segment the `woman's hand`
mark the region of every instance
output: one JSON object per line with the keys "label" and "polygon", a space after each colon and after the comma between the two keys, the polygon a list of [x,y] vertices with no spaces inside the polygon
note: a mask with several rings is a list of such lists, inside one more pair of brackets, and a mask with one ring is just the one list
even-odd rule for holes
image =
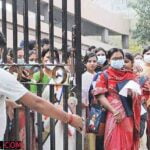
{"label": "woman's hand", "polygon": [[117,111],[113,113],[113,115],[116,121],[116,123],[120,123],[122,119],[121,115],[119,111]]}
{"label": "woman's hand", "polygon": [[83,127],[83,120],[80,116],[73,114],[67,114],[69,115],[69,119],[68,123],[72,126],[76,128],[77,130],[82,131]]}
{"label": "woman's hand", "polygon": [[137,97],[139,94],[138,93],[133,91],[134,90],[128,89],[128,95],[132,97]]}
{"label": "woman's hand", "polygon": [[150,80],[149,80],[145,82],[143,89],[145,91],[150,91]]}
{"label": "woman's hand", "polygon": [[133,70],[135,73],[139,73],[143,71],[143,68],[139,65],[134,65],[133,68]]}

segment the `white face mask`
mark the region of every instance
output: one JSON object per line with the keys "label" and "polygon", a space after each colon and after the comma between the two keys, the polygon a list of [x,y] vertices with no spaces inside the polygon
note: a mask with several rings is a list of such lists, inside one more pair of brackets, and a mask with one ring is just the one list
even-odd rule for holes
{"label": "white face mask", "polygon": [[116,69],[120,69],[123,68],[124,64],[124,59],[120,59],[118,60],[112,60],[111,62],[111,66]]}
{"label": "white face mask", "polygon": [[39,64],[37,62],[33,61],[29,61],[29,63],[31,65],[28,66],[29,65],[25,66],[26,69],[30,69],[34,66],[29,66],[32,65],[34,65]]}
{"label": "white face mask", "polygon": [[[47,65],[46,68],[50,70],[53,70],[55,66],[53,66]],[[52,64],[52,63],[48,61],[46,64]]]}
{"label": "white face mask", "polygon": [[106,56],[97,56],[98,60],[98,63],[102,65],[106,62]]}
{"label": "white face mask", "polygon": [[145,53],[144,58],[144,62],[149,63],[150,63],[150,55],[146,55]]}
{"label": "white face mask", "polygon": [[141,59],[135,59],[134,62],[136,65],[142,65],[143,64],[143,60]]}
{"label": "white face mask", "polygon": [[24,59],[22,58],[20,58],[16,61],[18,61],[18,64],[24,64]]}
{"label": "white face mask", "polygon": [[37,64],[37,62],[33,61],[29,61],[29,64]]}

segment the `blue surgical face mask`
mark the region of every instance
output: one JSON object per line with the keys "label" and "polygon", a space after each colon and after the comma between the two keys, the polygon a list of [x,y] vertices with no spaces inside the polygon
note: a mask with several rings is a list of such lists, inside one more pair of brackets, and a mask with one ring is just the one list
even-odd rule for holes
{"label": "blue surgical face mask", "polygon": [[124,64],[124,59],[120,59],[118,60],[111,60],[111,65],[110,63],[111,67],[112,67],[116,69],[120,69],[123,68]]}
{"label": "blue surgical face mask", "polygon": [[106,56],[97,56],[98,60],[98,63],[102,65],[106,62]]}

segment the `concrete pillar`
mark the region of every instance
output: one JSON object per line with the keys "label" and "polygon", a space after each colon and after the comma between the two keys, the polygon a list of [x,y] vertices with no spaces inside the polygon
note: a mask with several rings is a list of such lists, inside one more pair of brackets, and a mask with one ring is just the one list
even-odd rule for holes
{"label": "concrete pillar", "polygon": [[104,28],[102,32],[102,34],[101,38],[102,42],[107,43],[109,42],[109,30],[105,28]]}
{"label": "concrete pillar", "polygon": [[129,49],[129,36],[127,35],[122,35],[122,48],[125,49]]}

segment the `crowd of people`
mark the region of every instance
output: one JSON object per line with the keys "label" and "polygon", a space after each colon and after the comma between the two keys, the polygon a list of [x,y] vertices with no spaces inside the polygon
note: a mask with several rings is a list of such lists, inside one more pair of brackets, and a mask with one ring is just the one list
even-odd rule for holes
{"label": "crowd of people", "polygon": [[[60,102],[54,105],[50,101],[48,96],[48,100],[38,96],[36,96],[40,94],[38,90],[38,85],[35,83],[47,83],[45,85],[49,85],[49,82],[52,82],[52,69],[54,66],[52,65],[50,52],[48,44],[49,44],[49,39],[41,39],[41,44],[43,41],[42,48],[42,65],[38,65],[36,44],[35,41],[29,41],[29,63],[25,63],[24,57],[25,53],[23,47],[24,42],[20,42],[20,47],[17,51],[17,55],[15,57],[12,49],[8,49],[7,55],[5,63],[1,60],[1,65],[0,72],[1,76],[0,81],[1,86],[0,87],[0,119],[3,120],[1,124],[0,137],[0,141],[6,140],[4,135],[6,128],[6,124],[9,123],[6,133],[9,140],[13,140],[16,138],[14,132],[15,127],[11,125],[13,121],[14,115],[13,117],[14,108],[19,108],[18,123],[19,138],[18,140],[22,141],[22,149],[26,149],[26,119],[24,106],[31,108],[30,114],[28,120],[30,124],[30,128],[31,130],[30,134],[31,142],[30,149],[37,149],[37,140],[38,134],[36,131],[38,127],[36,116],[36,111],[42,114],[42,120],[44,123],[44,129],[43,138],[48,135],[50,131],[49,122],[49,117],[59,120],[56,126],[56,129],[62,132],[62,130],[64,123],[69,124],[69,129],[71,136],[74,135],[75,129],[76,127],[80,131],[82,131],[83,122],[82,117],[70,112],[66,113],[63,109],[62,104],[63,106],[63,96],[61,96],[60,91],[62,91],[63,93],[62,86],[54,86],[55,91],[54,95]],[[6,42],[4,35],[0,31],[0,47],[1,59],[4,51],[5,50]],[[57,50],[55,50],[54,57],[54,65],[55,61],[59,61],[58,54]],[[7,122],[6,111],[7,107],[7,112],[11,122]],[[56,145],[57,149],[64,147],[60,143]],[[24,87],[21,83],[31,83],[27,85],[28,89]],[[61,133],[56,134],[57,139]],[[42,92],[44,89],[44,84],[41,89]],[[15,60],[17,58],[17,66]],[[50,144],[47,144],[49,149]],[[63,136],[61,140],[63,143]]]}
{"label": "crowd of people", "polygon": [[[88,119],[93,105],[100,105],[101,109],[105,108],[106,114],[105,127],[100,129],[96,132],[91,131],[87,130],[87,125],[85,128],[85,132],[83,140],[85,150],[127,150],[150,149],[149,130],[150,127],[149,122],[149,114],[150,92],[150,47],[146,47],[141,54],[139,53],[134,55],[128,52],[123,52],[123,50],[118,48],[113,48],[106,52],[103,48],[97,48],[92,46],[84,58],[84,63],[86,70],[82,75],[82,92],[83,114],[84,118]],[[127,83],[131,83],[131,81],[135,81],[125,90],[127,91],[127,95],[121,95],[121,89],[126,87]],[[91,119],[91,125],[94,130],[94,124],[96,128],[96,114],[93,114],[94,118]],[[142,146],[142,137],[147,136],[147,142]],[[134,89],[136,88],[133,83],[137,83],[140,91]],[[102,130],[104,131],[102,135]]]}
{"label": "crowd of people", "polygon": [[[19,121],[20,119],[19,134],[20,139],[25,143],[25,116],[22,109],[15,103],[11,104],[10,103],[21,99],[21,104],[25,105],[43,114],[42,119],[44,123],[44,128],[43,137],[46,137],[50,131],[49,116],[59,119],[55,128],[56,134],[55,139],[56,150],[60,150],[63,149],[63,122],[68,123],[79,129],[82,128],[82,117],[84,118],[85,122],[82,133],[82,145],[84,150],[138,150],[143,146],[148,149],[150,149],[150,104],[150,47],[145,48],[142,53],[132,54],[129,52],[125,52],[121,49],[117,48],[113,48],[107,51],[100,47],[91,46],[86,52],[86,56],[82,56],[83,67],[82,82],[82,116],[80,117],[76,115],[76,111],[77,100],[74,94],[70,100],[70,104],[68,101],[68,114],[62,111],[63,103],[63,85],[55,85],[53,79],[53,72],[54,66],[50,64],[65,64],[62,61],[62,55],[61,50],[54,49],[54,57],[52,62],[50,47],[48,39],[45,38],[41,40],[41,65],[39,65],[38,52],[36,41],[33,40],[29,41],[29,65],[25,65],[26,63],[24,59],[25,55],[24,48],[24,41],[21,42],[16,54],[18,55],[14,57],[14,52],[10,47],[8,50],[6,64],[10,65],[3,65],[0,71],[2,77],[0,81],[1,82],[0,95],[3,95],[8,98],[7,99],[8,116],[13,120],[12,108],[16,107],[20,108]],[[100,109],[104,110],[106,114],[103,128],[99,127],[96,132],[88,131],[88,121],[91,109],[95,105],[100,106]],[[76,140],[75,128],[68,126],[69,150],[75,150]],[[71,51],[67,51],[67,65],[64,67],[67,73],[67,77],[73,80],[70,76],[76,72],[72,72],[72,58]],[[32,149],[36,149],[37,127],[35,124],[37,124],[36,115],[33,110],[33,117],[31,114],[31,118],[33,125],[33,131],[32,135],[34,143]],[[48,84],[54,84],[55,107],[49,101],[51,90]],[[90,124],[94,131],[96,118],[97,114],[95,113],[89,124]],[[44,149],[48,149],[50,145],[50,135],[44,145]],[[43,84],[40,89],[42,98],[35,96],[39,94],[38,86],[39,82]],[[124,92],[126,91],[126,96],[121,94],[121,90],[125,88],[129,83],[130,85]],[[4,105],[5,98],[2,96],[1,98],[4,104],[0,104],[3,108],[3,114],[5,111],[5,103]],[[28,90],[18,82],[29,83]],[[3,36],[0,36],[0,47],[3,48],[2,43]],[[143,137],[147,136],[147,142],[143,144]],[[18,66],[13,65],[16,57]],[[0,139],[2,139],[4,133],[2,133]],[[14,75],[12,76],[6,72],[9,72]],[[7,116],[1,114],[2,118]],[[134,89],[138,87],[138,91]],[[2,50],[1,52],[1,59],[2,57]],[[7,126],[5,122],[4,127]],[[35,105],[36,102],[39,105]]]}

